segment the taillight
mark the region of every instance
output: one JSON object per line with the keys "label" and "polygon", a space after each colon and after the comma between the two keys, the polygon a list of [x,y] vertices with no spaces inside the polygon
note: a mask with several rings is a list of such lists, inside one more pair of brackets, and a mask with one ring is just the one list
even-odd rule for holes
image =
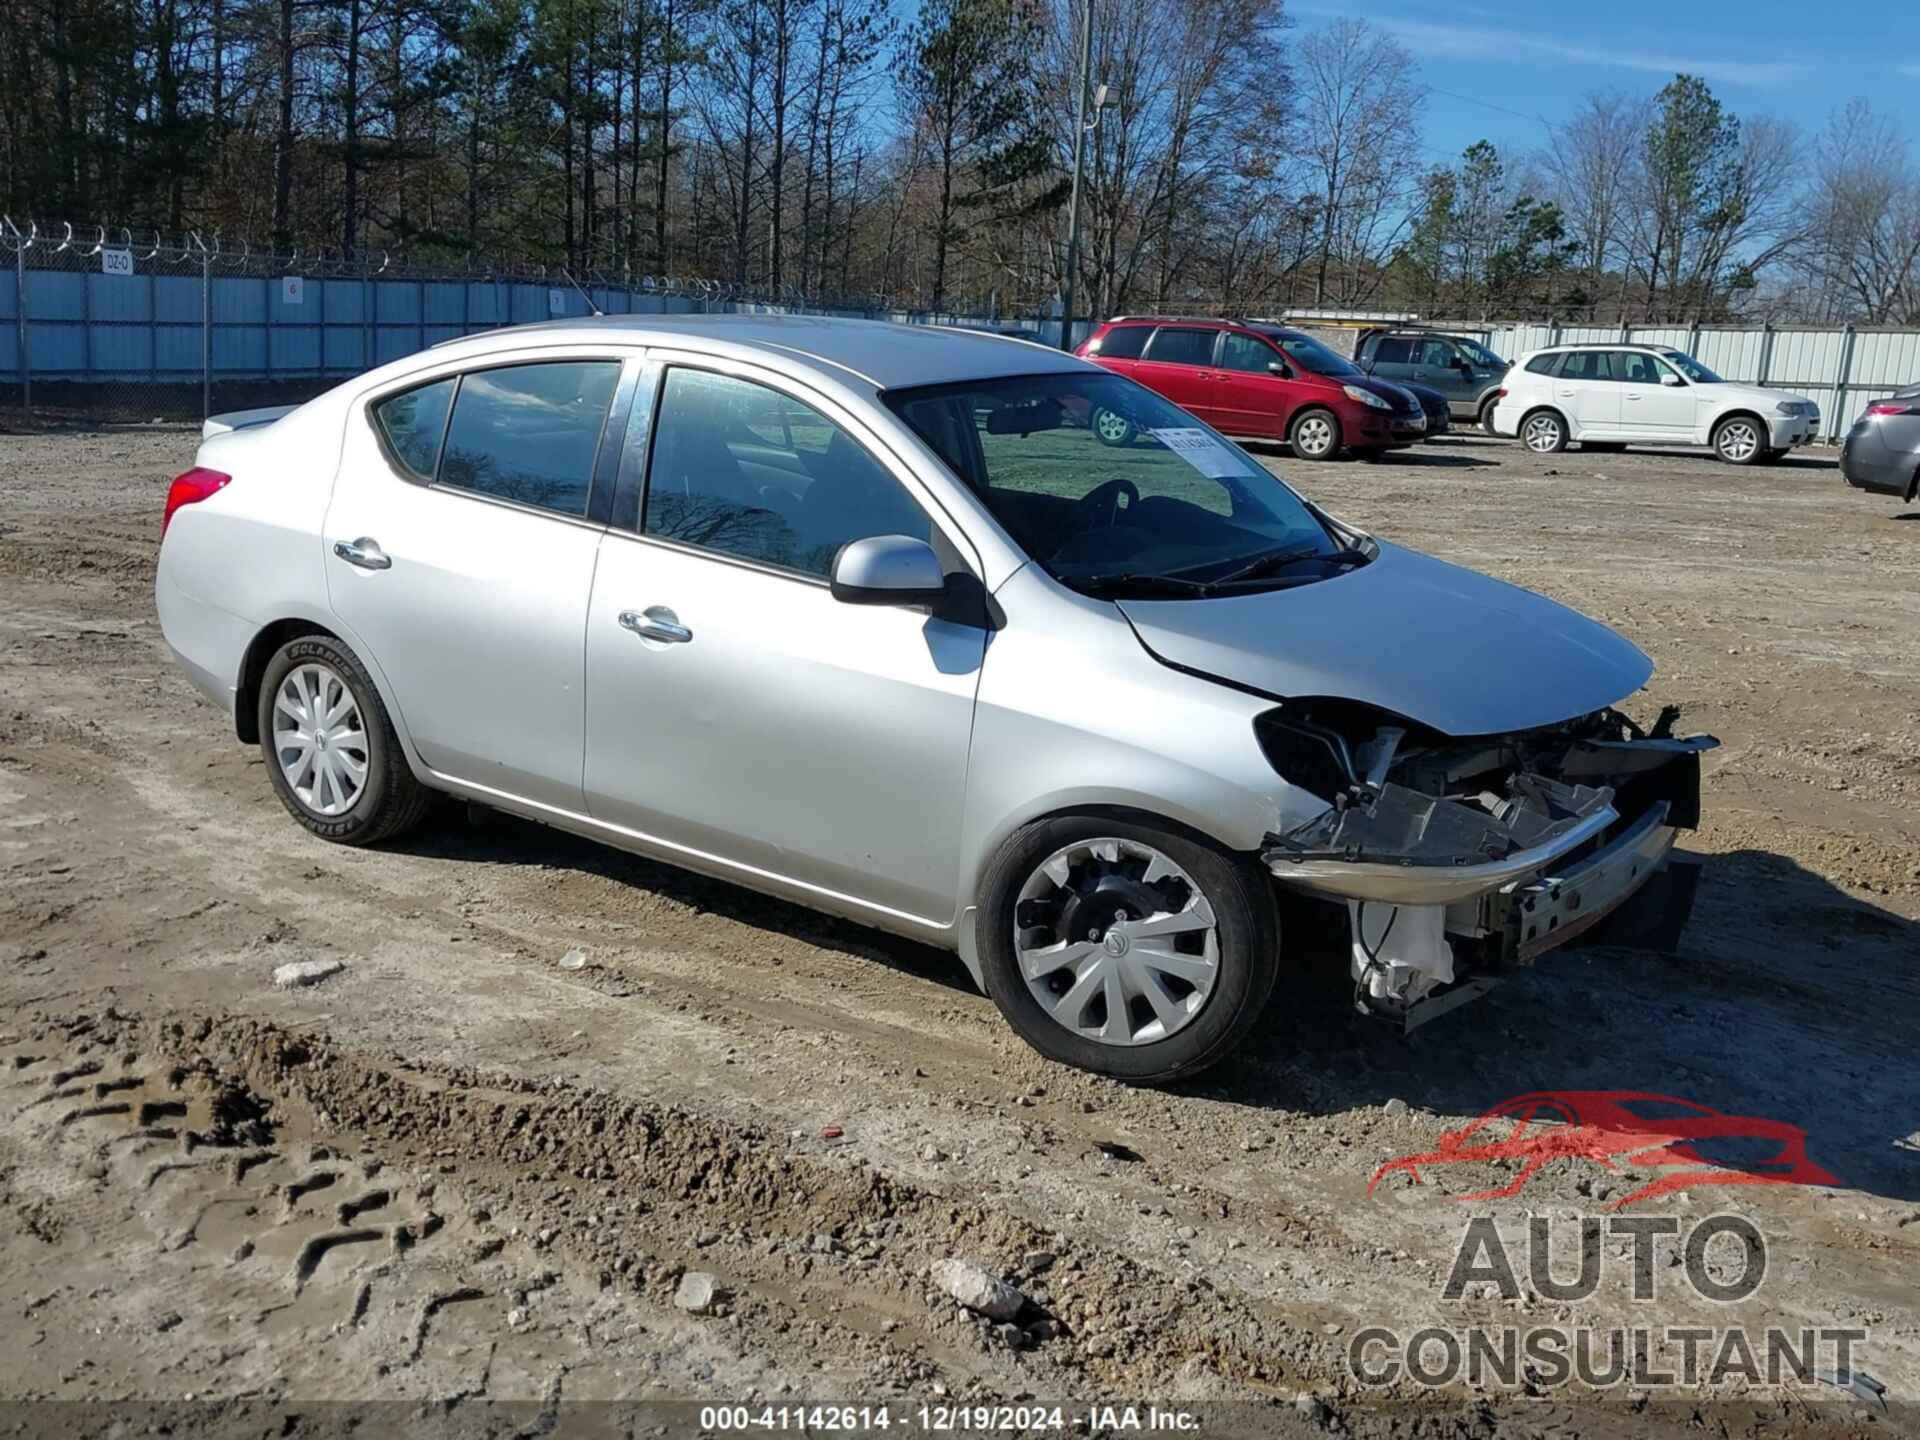
{"label": "taillight", "polygon": [[1865,413],[1870,416],[1907,416],[1920,415],[1920,404],[1893,402],[1882,402],[1869,405]]}
{"label": "taillight", "polygon": [[201,467],[196,467],[179,475],[172,481],[166,500],[161,534],[163,539],[174,515],[180,508],[205,500],[232,482],[232,475]]}
{"label": "taillight", "polygon": [[1508,396],[1509,392],[1506,388],[1498,388],[1492,392],[1491,399],[1496,402]]}

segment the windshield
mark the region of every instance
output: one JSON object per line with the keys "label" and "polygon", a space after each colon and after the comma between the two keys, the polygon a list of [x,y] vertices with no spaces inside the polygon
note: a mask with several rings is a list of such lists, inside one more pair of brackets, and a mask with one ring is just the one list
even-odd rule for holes
{"label": "windshield", "polygon": [[1659,352],[1661,357],[1673,365],[1690,380],[1696,383],[1724,383],[1721,377],[1688,354],[1674,350]]}
{"label": "windshield", "polygon": [[1325,376],[1335,377],[1356,376],[1365,374],[1358,366],[1311,337],[1280,332],[1267,332],[1270,338],[1290,357],[1297,360],[1308,369]]}
{"label": "windshield", "polygon": [[[1344,551],[1297,495],[1237,448],[1158,395],[1120,376],[1091,371],[980,381],[888,393],[883,398],[981,500],[1026,553],[1058,580],[1092,592],[1202,595],[1215,585],[1241,588],[1293,584],[1320,578],[1353,552]],[[1234,575],[1258,559],[1260,575]]]}
{"label": "windshield", "polygon": [[1455,343],[1473,364],[1497,368],[1504,367],[1507,363],[1484,346],[1472,340],[1464,338],[1456,338]]}

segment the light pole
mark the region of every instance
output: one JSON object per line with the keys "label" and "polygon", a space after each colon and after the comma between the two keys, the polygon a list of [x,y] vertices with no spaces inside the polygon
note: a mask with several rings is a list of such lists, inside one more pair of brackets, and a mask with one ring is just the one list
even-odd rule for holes
{"label": "light pole", "polygon": [[1107,102],[1105,85],[1094,100],[1095,118],[1090,126],[1086,119],[1091,63],[1091,42],[1092,0],[1083,0],[1081,39],[1078,73],[1068,242],[1062,290],[1062,326],[1061,349],[1072,350],[1072,327],[1079,244],[1080,199],[1085,141],[1090,129],[1097,129],[1100,115]]}

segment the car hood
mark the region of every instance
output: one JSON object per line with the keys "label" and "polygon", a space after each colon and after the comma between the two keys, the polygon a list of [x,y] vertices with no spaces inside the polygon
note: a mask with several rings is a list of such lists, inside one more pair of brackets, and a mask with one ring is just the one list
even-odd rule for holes
{"label": "car hood", "polygon": [[1721,403],[1730,401],[1739,403],[1760,404],[1770,407],[1779,402],[1803,403],[1806,397],[1790,391],[1734,382],[1695,383],[1694,387],[1705,398]]}
{"label": "car hood", "polygon": [[1324,581],[1283,589],[1203,600],[1121,600],[1118,605],[1149,652],[1165,663],[1281,699],[1327,696],[1362,701],[1454,736],[1488,735],[1557,723],[1616,703],[1639,689],[1654,672],[1649,656],[1610,628],[1535,593],[1382,541],[1374,561]]}
{"label": "car hood", "polygon": [[1410,390],[1396,382],[1365,374],[1347,377],[1327,377],[1337,384],[1350,385],[1369,391],[1389,401],[1396,411],[1420,413],[1421,409],[1420,403]]}

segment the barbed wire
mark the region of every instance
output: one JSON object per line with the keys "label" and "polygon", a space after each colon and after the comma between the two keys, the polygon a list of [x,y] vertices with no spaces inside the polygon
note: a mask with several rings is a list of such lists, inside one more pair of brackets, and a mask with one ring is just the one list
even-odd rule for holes
{"label": "barbed wire", "polygon": [[142,269],[206,270],[225,275],[294,276],[316,279],[404,280],[447,283],[540,282],[662,298],[867,311],[895,310],[894,297],[879,292],[806,289],[793,284],[757,285],[713,277],[588,269],[576,272],[566,265],[470,256],[458,261],[413,259],[383,247],[350,255],[329,247],[297,247],[281,253],[216,229],[170,233],[158,228],[0,216],[0,245],[30,269],[66,268],[110,249],[127,251]]}

